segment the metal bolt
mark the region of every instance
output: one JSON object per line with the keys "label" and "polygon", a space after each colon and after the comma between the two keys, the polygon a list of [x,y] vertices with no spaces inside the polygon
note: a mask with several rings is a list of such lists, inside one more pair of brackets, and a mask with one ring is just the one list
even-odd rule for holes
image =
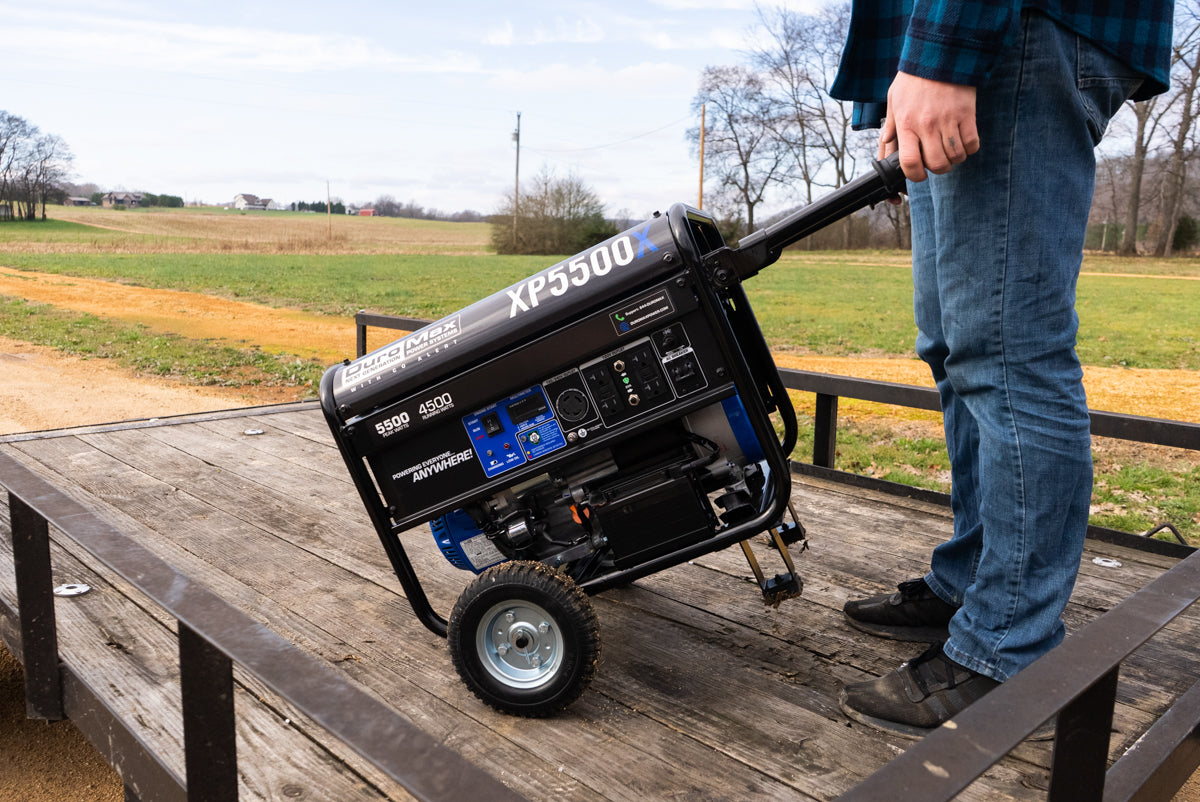
{"label": "metal bolt", "polygon": [[502,656],[506,655],[510,648],[507,643],[502,643],[497,646],[497,653]]}
{"label": "metal bolt", "polygon": [[531,663],[532,667],[537,668],[541,665],[541,658],[535,654],[531,659],[530,663]]}
{"label": "metal bolt", "polygon": [[515,620],[515,616],[513,612],[510,611],[505,613],[504,618],[507,623],[511,623]]}
{"label": "metal bolt", "polygon": [[541,622],[538,626],[538,632],[544,634],[548,632],[550,628],[550,624],[547,622]]}

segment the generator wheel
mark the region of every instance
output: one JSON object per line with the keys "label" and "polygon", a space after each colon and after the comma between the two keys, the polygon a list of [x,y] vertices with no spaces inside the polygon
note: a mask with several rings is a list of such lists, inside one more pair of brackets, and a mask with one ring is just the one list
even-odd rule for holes
{"label": "generator wheel", "polygon": [[448,642],[453,664],[466,685],[485,703],[506,713],[530,717],[545,716],[562,709],[579,697],[593,679],[599,656],[599,631],[592,603],[570,577],[535,561],[511,561],[489,568],[464,589],[453,608],[448,623]]}

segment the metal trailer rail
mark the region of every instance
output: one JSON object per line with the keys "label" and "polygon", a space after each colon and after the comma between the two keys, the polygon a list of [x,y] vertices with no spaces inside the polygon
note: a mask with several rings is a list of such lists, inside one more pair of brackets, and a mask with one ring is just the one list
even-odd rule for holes
{"label": "metal trailer rail", "polygon": [[[1057,802],[1158,800],[1170,798],[1200,765],[1200,682],[1192,686],[1111,769],[1106,770],[1109,738],[1121,662],[1200,598],[1200,558],[1193,547],[1091,526],[1088,537],[1181,558],[1182,562],[1071,637],[1059,647],[960,715],[953,728],[944,726],[841,797],[846,800],[950,800],[1022,742],[1052,714],[1057,723],[1048,799]],[[813,464],[791,462],[797,472],[949,504],[948,495],[834,470],[838,398],[845,397],[936,411],[941,409],[935,389],[786,369],[780,369],[786,388],[816,393]],[[1095,411],[1090,413],[1093,435],[1200,451],[1200,424]],[[362,312],[355,315],[359,357],[366,352],[368,326],[413,331],[429,321]]]}
{"label": "metal trailer rail", "polygon": [[[0,483],[7,491],[11,529],[28,717],[49,720],[71,717],[94,744],[109,743],[108,762],[120,761],[127,800],[229,801],[238,799],[233,676],[235,663],[302,711],[421,800],[514,800],[523,798],[289,642],[105,522],[6,454],[0,454]],[[186,778],[166,768],[88,688],[86,677],[76,676],[59,661],[48,530],[51,525],[98,559],[177,619],[178,627]]]}

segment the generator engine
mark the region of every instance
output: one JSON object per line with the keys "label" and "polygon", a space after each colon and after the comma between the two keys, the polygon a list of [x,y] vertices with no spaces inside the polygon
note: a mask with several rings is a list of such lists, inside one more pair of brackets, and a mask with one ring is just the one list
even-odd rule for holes
{"label": "generator engine", "polygon": [[[804,529],[789,512],[789,457],[797,436],[794,411],[741,285],[797,239],[863,206],[895,194],[904,182],[894,159],[875,163],[873,173],[729,249],[710,216],[682,204],[385,346],[325,372],[320,393],[324,415],[410,603],[426,628],[449,637],[454,664],[471,690],[492,706],[520,715],[544,715],[576,699],[591,678],[599,643],[588,595],[740,542],[769,604],[800,594],[801,584],[787,547],[803,538]],[[431,609],[400,536],[427,522],[445,559],[479,576],[463,591],[448,620]],[[746,540],[765,531],[784,559],[785,571],[765,578]]]}

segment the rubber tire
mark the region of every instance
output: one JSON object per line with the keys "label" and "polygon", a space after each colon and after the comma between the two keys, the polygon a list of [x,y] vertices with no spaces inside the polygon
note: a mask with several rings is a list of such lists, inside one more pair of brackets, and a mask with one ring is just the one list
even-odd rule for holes
{"label": "rubber tire", "polygon": [[[599,624],[590,600],[569,576],[535,561],[510,561],[488,568],[464,589],[453,607],[448,623],[448,643],[454,667],[470,690],[485,703],[503,712],[524,717],[544,717],[565,708],[580,696],[593,679],[600,654]],[[479,628],[485,625],[484,617],[497,606],[509,603],[529,602],[542,608],[551,618],[561,640],[561,656],[552,677],[533,687],[518,687],[495,676],[485,665],[478,646]]]}

